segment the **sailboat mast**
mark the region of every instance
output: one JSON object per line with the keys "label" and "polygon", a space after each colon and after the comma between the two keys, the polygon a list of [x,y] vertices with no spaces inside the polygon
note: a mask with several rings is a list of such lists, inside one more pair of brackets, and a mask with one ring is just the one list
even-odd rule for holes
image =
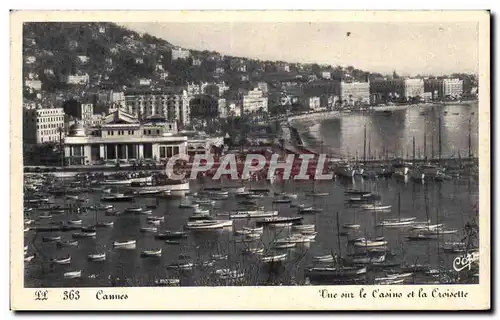
{"label": "sailboat mast", "polygon": [[339,220],[339,214],[337,211],[336,216],[337,232],[338,244],[339,258],[343,257],[342,256],[341,252],[340,237]]}
{"label": "sailboat mast", "polygon": [[412,148],[413,146],[412,152],[413,150],[413,160],[415,160],[415,138],[413,135],[413,139],[412,142],[413,140]]}
{"label": "sailboat mast", "polygon": [[401,221],[401,193],[398,193],[398,213],[399,221]]}
{"label": "sailboat mast", "polygon": [[424,156],[424,160],[427,161],[427,144],[426,133],[424,130],[424,148],[423,146],[424,150],[423,152]]}
{"label": "sailboat mast", "polygon": [[441,135],[441,117],[438,117],[438,159],[441,160],[442,152]]}
{"label": "sailboat mast", "polygon": [[469,117],[468,130],[468,154],[469,160],[472,159],[471,144],[471,120]]}
{"label": "sailboat mast", "polygon": [[371,154],[371,140],[369,137],[368,142],[368,159],[370,160],[372,159]]}
{"label": "sailboat mast", "polygon": [[366,124],[364,127],[364,136],[363,151],[363,161],[366,162]]}

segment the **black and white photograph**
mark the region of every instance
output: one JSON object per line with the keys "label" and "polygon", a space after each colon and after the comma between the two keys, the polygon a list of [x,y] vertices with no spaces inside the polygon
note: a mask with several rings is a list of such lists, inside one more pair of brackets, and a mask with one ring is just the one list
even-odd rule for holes
{"label": "black and white photograph", "polygon": [[[480,146],[489,139],[489,96],[484,99],[480,69],[480,21],[489,21],[488,13],[473,11],[469,19],[390,20],[284,21],[121,21],[22,21],[22,66],[17,81],[22,87],[19,116],[20,148],[20,194],[23,222],[23,236],[24,258],[20,281],[23,288],[103,288],[91,294],[94,300],[124,299],[113,288],[154,287],[248,287],[300,286],[317,287],[315,299],[327,299],[354,286],[366,286],[370,298],[386,298],[400,286],[426,288],[437,304],[443,298],[466,298],[462,288],[480,284],[484,255],[489,263],[489,238],[480,240],[480,216],[489,214],[489,203],[480,205],[480,190],[489,193],[489,167],[482,167],[482,157],[489,157],[489,146]],[[37,291],[41,300],[48,291]],[[72,299],[82,293],[71,290]],[[478,120],[486,114],[488,123]]]}

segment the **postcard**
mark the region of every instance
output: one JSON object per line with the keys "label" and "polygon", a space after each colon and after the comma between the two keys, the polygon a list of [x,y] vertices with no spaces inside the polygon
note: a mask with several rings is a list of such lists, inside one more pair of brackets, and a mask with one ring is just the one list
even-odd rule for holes
{"label": "postcard", "polygon": [[490,15],[485,11],[15,11],[11,13],[11,153],[10,269],[11,273],[11,310],[51,310],[490,310]]}

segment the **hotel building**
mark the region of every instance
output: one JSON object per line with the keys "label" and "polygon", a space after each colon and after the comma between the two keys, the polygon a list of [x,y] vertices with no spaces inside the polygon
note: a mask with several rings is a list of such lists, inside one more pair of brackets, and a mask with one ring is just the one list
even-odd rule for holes
{"label": "hotel building", "polygon": [[174,155],[186,153],[188,137],[177,135],[177,127],[175,122],[170,122],[159,116],[150,117],[142,121],[135,117],[118,109],[104,118],[102,125],[86,130],[82,124],[77,123],[70,127],[68,136],[65,138],[64,149],[65,158],[67,165],[88,165],[95,164],[101,161],[110,161],[153,160],[157,161],[166,160]]}
{"label": "hotel building", "polygon": [[463,80],[457,79],[442,79],[441,82],[441,97],[443,98],[450,97],[454,98],[458,98],[462,97],[463,93]]}
{"label": "hotel building", "polygon": [[370,104],[370,86],[369,82],[345,82],[341,81],[340,84],[340,97],[342,104],[346,106],[350,106],[354,105],[358,103],[365,104]]}
{"label": "hotel building", "polygon": [[126,111],[131,114],[141,118],[145,118],[154,115],[160,115],[164,117],[169,121],[178,121],[184,125],[190,122],[189,101],[190,100],[186,90],[153,91],[132,90],[125,93],[125,101]]}
{"label": "hotel building", "polygon": [[246,112],[250,112],[257,111],[261,108],[265,111],[267,112],[268,106],[268,98],[264,96],[262,91],[258,88],[254,88],[252,91],[248,91],[247,94],[242,95],[242,99],[243,111]]}
{"label": "hotel building", "polygon": [[[63,108],[43,108],[39,109],[23,109],[23,140],[25,144],[40,144],[50,142],[59,142],[60,137],[64,137],[64,112]],[[63,131],[61,136],[59,127]]]}

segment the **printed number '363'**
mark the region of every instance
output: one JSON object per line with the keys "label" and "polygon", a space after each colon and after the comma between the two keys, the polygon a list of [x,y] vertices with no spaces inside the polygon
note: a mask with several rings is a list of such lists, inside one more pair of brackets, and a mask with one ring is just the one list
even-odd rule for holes
{"label": "printed number '363'", "polygon": [[80,296],[79,291],[77,290],[72,290],[68,291],[64,291],[63,301],[64,300],[79,300]]}

